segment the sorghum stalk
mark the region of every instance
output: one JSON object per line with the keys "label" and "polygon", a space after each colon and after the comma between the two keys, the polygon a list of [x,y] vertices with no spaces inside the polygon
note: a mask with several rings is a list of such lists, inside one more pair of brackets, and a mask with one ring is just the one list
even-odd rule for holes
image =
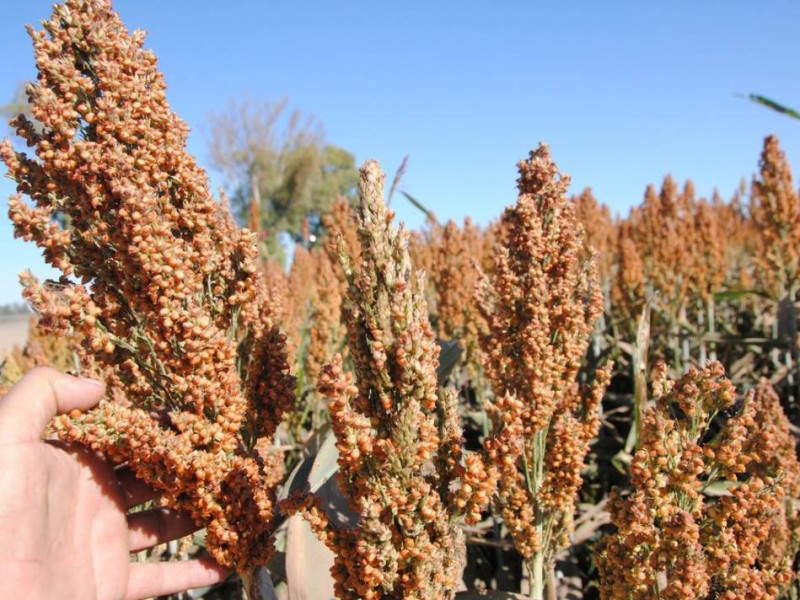
{"label": "sorghum stalk", "polygon": [[797,311],[795,305],[795,297],[800,284],[800,253],[797,248],[800,243],[800,195],[794,186],[790,165],[775,136],[769,136],[765,139],[760,164],[760,177],[752,183],[750,214],[756,230],[758,247],[754,259],[761,286],[776,302],[776,318],[773,327],[773,336],[788,345],[781,358],[779,348],[773,349],[773,360],[776,366],[782,361],[788,370],[787,379],[792,400],[796,402],[797,391],[795,382],[800,374],[796,363],[797,355]]}
{"label": "sorghum stalk", "polygon": [[[690,283],[687,267],[692,264],[691,245],[685,243],[686,237],[693,234],[693,226],[687,217],[691,213],[692,187],[688,187],[688,193],[681,193],[674,179],[668,175],[664,180],[659,192],[654,185],[648,185],[642,205],[631,210],[624,228],[626,236],[633,242],[632,246],[619,248],[627,254],[620,257],[620,262],[628,261],[624,271],[621,263],[619,277],[627,279],[648,297],[653,299],[652,329],[653,335],[659,337],[669,349],[671,362],[679,369],[685,353],[682,347],[681,311],[686,304]],[[644,296],[637,295],[636,301],[641,302]],[[629,292],[635,289],[627,286]],[[641,274],[637,273],[640,264]]]}
{"label": "sorghum stalk", "polygon": [[[80,335],[83,366],[94,365],[104,373],[110,397],[92,411],[57,418],[53,427],[63,439],[88,444],[117,463],[125,463],[141,478],[160,491],[164,504],[190,512],[197,524],[207,527],[207,546],[219,562],[245,572],[270,558],[273,521],[273,492],[281,471],[258,451],[268,445],[292,394],[282,335],[271,324],[253,235],[235,225],[226,207],[211,197],[206,176],[185,149],[188,128],[169,108],[154,54],[142,49],[144,33],[128,33],[108,0],[69,0],[53,7],[53,14],[40,31],[31,29],[39,78],[26,89],[34,116],[43,126],[38,132],[23,115],[13,123],[36,157],[16,152],[8,141],[2,142],[0,153],[19,192],[33,199],[33,207],[18,195],[11,198],[9,212],[16,234],[43,247],[46,260],[64,274],[59,281],[41,284],[30,276],[24,276],[25,294],[40,316],[40,325],[47,332],[74,331]],[[55,218],[62,215],[71,227],[62,229]]]}
{"label": "sorghum stalk", "polygon": [[290,508],[303,510],[314,529],[336,554],[333,570],[337,597],[349,599],[453,598],[459,584],[465,551],[457,519],[465,514],[472,523],[480,517],[481,506],[489,502],[492,484],[479,457],[462,453],[461,429],[455,395],[451,390],[439,390],[437,379],[438,351],[422,289],[423,275],[412,269],[404,230],[391,227],[392,216],[383,202],[383,176],[377,163],[369,160],[361,169],[358,234],[361,247],[359,264],[352,264],[342,241],[340,254],[349,284],[344,304],[350,354],[355,368],[355,381],[343,371],[341,357],[323,368],[318,389],[330,399],[330,417],[339,453],[338,483],[360,520],[354,529],[340,529],[331,524],[310,497],[295,497],[286,504]]}
{"label": "sorghum stalk", "polygon": [[[702,199],[694,203],[692,217],[692,265],[691,269],[692,291],[696,298],[698,329],[713,334],[715,326],[714,319],[714,294],[722,290],[730,264],[730,241],[722,230],[723,222],[720,218],[720,212],[724,207]],[[706,342],[700,341],[700,364],[706,364]],[[716,352],[712,343],[709,354],[711,360],[716,360]]]}
{"label": "sorghum stalk", "polygon": [[[580,260],[583,249],[582,230],[566,194],[570,178],[559,174],[546,146],[541,144],[520,167],[518,204],[505,210],[501,223],[501,239],[495,247],[495,267],[493,277],[482,282],[480,296],[489,332],[483,340],[484,366],[496,396],[489,406],[496,433],[484,443],[489,463],[500,471],[497,501],[516,546],[524,558],[532,580],[531,597],[542,598],[548,573],[559,550],[567,546],[576,496],[581,483],[581,471],[590,440],[595,436],[600,422],[596,413],[609,371],[599,371],[594,386],[581,389],[575,381],[596,320],[604,308],[592,260]],[[516,435],[508,437],[507,424],[518,421]],[[502,441],[496,437],[500,430],[506,430]]]}

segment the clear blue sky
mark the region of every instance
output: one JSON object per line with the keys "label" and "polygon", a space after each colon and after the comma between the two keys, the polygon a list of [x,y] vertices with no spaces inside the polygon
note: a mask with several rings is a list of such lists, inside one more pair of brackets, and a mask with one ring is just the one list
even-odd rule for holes
{"label": "clear blue sky", "polygon": [[[223,109],[229,97],[245,94],[274,99],[289,96],[293,106],[314,115],[324,124],[328,141],[351,150],[359,161],[376,157],[391,175],[406,154],[411,155],[403,188],[430,206],[440,219],[472,217],[481,224],[491,221],[514,199],[515,163],[540,141],[548,142],[561,169],[572,174],[574,192],[591,185],[599,199],[621,215],[641,200],[645,186],[671,172],[678,180],[693,179],[701,196],[717,188],[728,198],[741,180],[755,173],[763,136],[776,133],[800,173],[800,123],[736,97],[737,93],[757,92],[800,108],[800,1],[563,2],[507,1],[306,2],[161,0],[115,0],[127,27],[148,30],[147,46],[155,50],[168,83],[170,104],[191,126],[190,151],[205,165],[208,113]],[[22,26],[48,16],[50,0],[11,0],[3,3],[0,22],[0,102],[11,96],[17,83],[34,76],[31,46]],[[27,267],[44,274],[36,248],[12,239],[8,219],[2,215],[0,223],[0,304],[19,298],[16,274]],[[401,198],[394,199],[397,214],[413,228],[421,224],[420,214]],[[0,198],[14,191],[11,181],[0,180]]]}

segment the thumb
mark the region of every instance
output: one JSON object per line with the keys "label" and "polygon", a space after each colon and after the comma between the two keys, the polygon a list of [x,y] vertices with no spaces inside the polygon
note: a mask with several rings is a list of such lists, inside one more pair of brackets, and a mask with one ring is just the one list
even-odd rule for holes
{"label": "thumb", "polygon": [[10,443],[29,442],[41,439],[48,422],[57,414],[77,409],[83,410],[90,408],[98,403],[104,392],[104,385],[98,381],[70,376],[48,367],[37,367],[26,374],[18,383],[14,385],[6,396],[0,400],[0,444]]}

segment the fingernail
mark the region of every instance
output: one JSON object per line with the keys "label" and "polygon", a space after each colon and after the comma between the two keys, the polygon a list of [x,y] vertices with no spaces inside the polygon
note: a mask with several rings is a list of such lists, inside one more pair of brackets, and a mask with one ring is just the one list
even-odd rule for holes
{"label": "fingernail", "polygon": [[83,382],[84,382],[100,387],[104,386],[103,382],[95,379],[83,377],[78,378]]}

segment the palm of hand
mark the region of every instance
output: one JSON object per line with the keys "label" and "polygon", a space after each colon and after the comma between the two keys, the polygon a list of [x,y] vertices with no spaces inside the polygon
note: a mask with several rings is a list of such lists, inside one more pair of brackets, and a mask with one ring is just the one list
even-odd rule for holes
{"label": "palm of hand", "polygon": [[[109,465],[84,448],[66,448],[51,444],[21,442],[0,447],[0,463],[5,469],[0,475],[0,536],[11,542],[0,557],[5,582],[16,579],[34,584],[29,597],[64,598],[64,591],[69,589],[75,598],[125,598],[128,580],[130,543],[124,501],[117,478]],[[25,482],[23,489],[19,489],[19,481]]]}
{"label": "palm of hand", "polygon": [[111,469],[109,464],[86,448],[42,441],[41,433],[56,413],[89,408],[97,403],[103,392],[102,385],[68,376],[47,368],[38,368],[30,372],[0,400],[0,598],[104,600],[131,600],[167,594],[216,583],[227,577],[227,571],[210,558],[160,563],[129,563],[129,554],[187,534],[197,528],[187,515],[162,508],[149,509],[128,515],[128,509],[156,496],[155,492],[133,477],[130,472]]}

